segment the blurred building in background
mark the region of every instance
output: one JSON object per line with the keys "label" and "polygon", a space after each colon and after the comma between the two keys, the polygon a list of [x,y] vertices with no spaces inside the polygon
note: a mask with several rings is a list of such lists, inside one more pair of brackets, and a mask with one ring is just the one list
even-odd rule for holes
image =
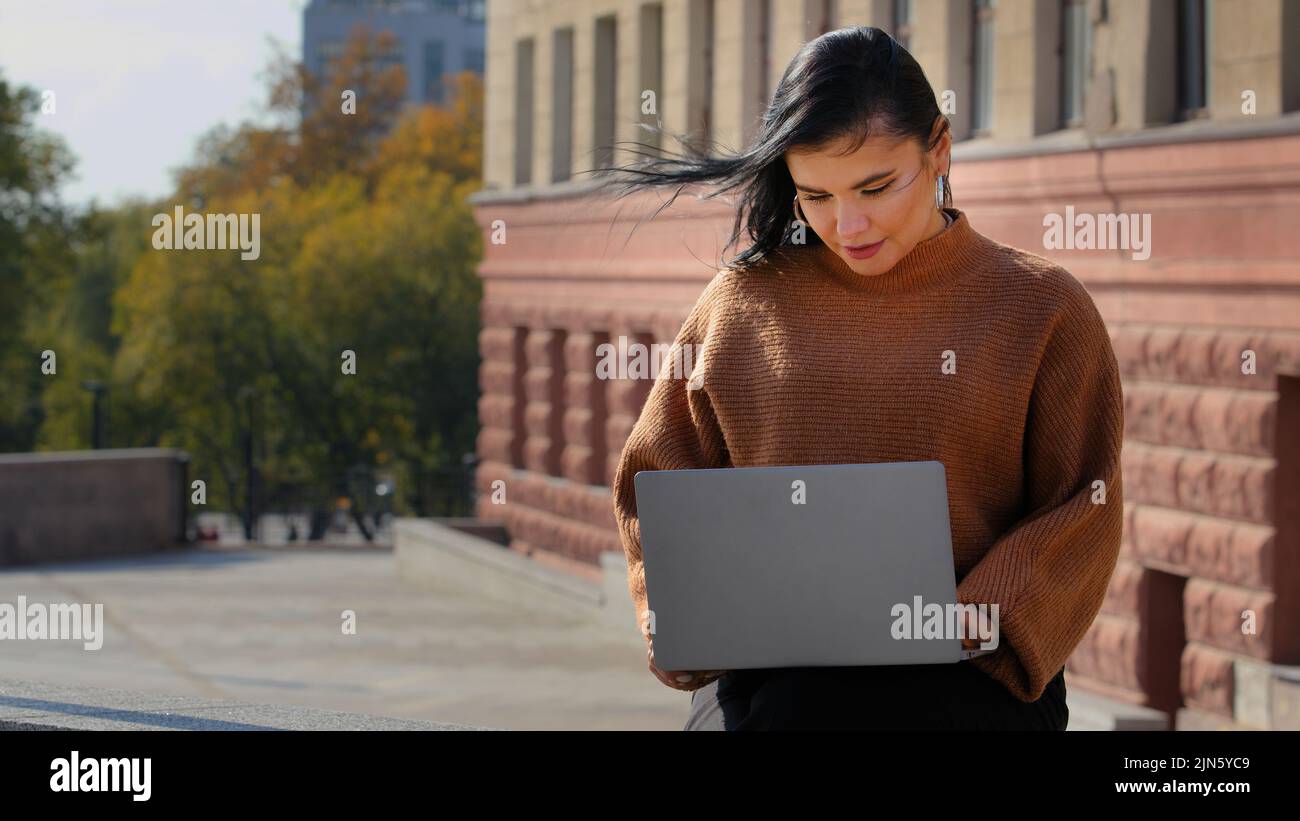
{"label": "blurred building in background", "polygon": [[[875,24],[895,34],[921,63],[941,101],[948,95],[955,142],[951,178],[955,204],[988,237],[1055,259],[1086,285],[1109,325],[1125,388],[1125,534],[1122,554],[1103,610],[1067,667],[1072,687],[1166,712],[1177,728],[1300,727],[1300,682],[1290,676],[1300,659],[1300,230],[1300,3],[1295,0],[837,0],[494,0],[488,7],[484,189],[474,197],[485,240],[479,456],[480,516],[505,521],[515,549],[592,576],[622,556],[608,488],[621,448],[651,386],[648,380],[599,380],[595,376],[596,347],[605,342],[668,343],[719,263],[734,204],[685,197],[654,220],[636,225],[661,199],[651,194],[614,203],[592,197],[590,168],[633,159],[613,142],[650,139],[638,123],[655,122],[738,149],[749,139],[786,64],[804,42],[833,27]],[[1150,259],[1124,251],[1046,250],[1044,215],[1074,212],[1151,214]],[[508,504],[491,503],[495,481],[506,480]]]}
{"label": "blurred building in background", "polygon": [[372,32],[389,31],[396,36],[397,42],[390,52],[379,56],[380,69],[395,64],[403,65],[408,82],[407,101],[413,104],[444,104],[443,75],[469,71],[482,75],[484,71],[484,0],[311,0],[303,12],[303,63],[314,75],[321,75],[328,63],[342,55],[348,37],[355,25],[364,23]]}

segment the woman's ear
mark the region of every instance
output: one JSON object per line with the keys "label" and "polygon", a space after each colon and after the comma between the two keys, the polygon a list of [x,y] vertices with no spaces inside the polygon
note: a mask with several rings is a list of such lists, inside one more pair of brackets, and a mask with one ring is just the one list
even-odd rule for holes
{"label": "woman's ear", "polygon": [[950,157],[952,141],[951,136],[951,130],[948,126],[946,118],[941,113],[935,121],[932,137],[935,141],[934,146],[929,153],[932,166],[937,169],[939,174],[947,175],[950,167]]}

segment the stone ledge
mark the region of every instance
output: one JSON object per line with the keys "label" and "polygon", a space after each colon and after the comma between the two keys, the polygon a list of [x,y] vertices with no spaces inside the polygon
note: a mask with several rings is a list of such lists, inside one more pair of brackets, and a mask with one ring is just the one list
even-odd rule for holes
{"label": "stone ledge", "polygon": [[1229,718],[1200,709],[1191,707],[1180,707],[1177,712],[1175,720],[1175,729],[1179,731],[1238,731],[1257,730],[1261,728],[1247,726],[1233,721]]}
{"label": "stone ledge", "polygon": [[1066,675],[1067,705],[1069,711],[1068,730],[1093,731],[1166,731],[1170,729],[1168,714],[1152,708],[1134,704],[1094,693],[1073,684],[1068,671]]}
{"label": "stone ledge", "polygon": [[414,731],[488,730],[497,728],[403,719],[292,706],[230,702],[118,689],[105,689],[6,679],[0,679],[0,731],[9,730],[148,730],[249,731],[281,730]]}
{"label": "stone ledge", "polygon": [[517,601],[521,595],[528,594],[530,601],[551,603],[571,611],[577,605],[596,617],[603,610],[604,598],[601,587],[563,571],[524,556],[497,543],[427,519],[401,518],[394,523],[394,554],[399,578],[404,582],[419,585],[446,583],[510,601]]}
{"label": "stone ledge", "polygon": [[629,589],[628,576],[628,566],[625,552],[605,551],[600,554],[600,561],[603,581],[604,615],[608,623],[614,626],[631,630],[640,635],[640,629]]}
{"label": "stone ledge", "polygon": [[53,451],[24,452],[0,454],[0,464],[28,465],[32,466],[50,464],[89,462],[115,462],[125,460],[172,460],[185,462],[189,461],[189,455],[186,451],[175,448],[133,448],[107,449],[93,450]]}

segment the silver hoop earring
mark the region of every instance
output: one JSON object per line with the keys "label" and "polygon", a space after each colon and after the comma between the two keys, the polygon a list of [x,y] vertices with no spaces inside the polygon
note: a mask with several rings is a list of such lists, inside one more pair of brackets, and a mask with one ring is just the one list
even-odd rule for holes
{"label": "silver hoop earring", "polygon": [[792,203],[793,212],[796,220],[806,225],[807,225],[807,221],[803,216],[799,207],[798,200],[798,195],[796,194]]}
{"label": "silver hoop earring", "polygon": [[944,206],[944,175],[938,175],[936,180],[935,201],[936,208],[941,210]]}

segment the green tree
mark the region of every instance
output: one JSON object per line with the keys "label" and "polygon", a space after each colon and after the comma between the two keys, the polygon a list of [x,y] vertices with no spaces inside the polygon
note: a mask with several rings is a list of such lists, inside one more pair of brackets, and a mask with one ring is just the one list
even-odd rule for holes
{"label": "green tree", "polygon": [[[178,175],[177,202],[200,198],[208,212],[260,215],[260,258],[242,261],[237,251],[144,251],[115,295],[109,339],[121,338],[113,364],[113,384],[126,387],[134,404],[171,423],[158,440],[193,452],[192,476],[211,477],[209,502],[238,509],[244,505],[242,445],[250,434],[266,485],[303,484],[318,498],[351,491],[341,483],[354,467],[389,469],[404,478],[401,505],[422,506],[412,492],[422,471],[455,464],[475,445],[480,285],[474,269],[481,254],[479,231],[467,201],[481,162],[481,86],[472,76],[458,80],[459,94],[446,111],[415,110],[396,118],[397,106],[378,105],[379,119],[353,120],[328,103],[344,79],[358,90],[358,110],[401,92],[384,73],[349,68],[346,58],[333,85],[304,85],[305,90],[324,88],[297,133],[245,124],[236,129],[214,129],[201,141],[194,161]],[[342,373],[343,351],[355,351],[357,374]],[[272,82],[272,99],[291,99],[282,83]],[[361,63],[370,51],[358,45],[349,52]],[[299,71],[272,70],[273,78],[302,76]],[[377,121],[389,124],[383,138],[375,139]]]}
{"label": "green tree", "polygon": [[93,402],[81,383],[92,379],[107,386],[105,401],[106,447],[152,446],[158,443],[159,432],[171,424],[165,406],[147,403],[112,378],[112,366],[121,340],[112,328],[113,295],[128,278],[136,263],[150,249],[147,225],[162,204],[136,200],[105,209],[94,203],[77,217],[66,247],[65,274],[49,280],[47,290],[52,296],[36,318],[46,338],[59,340],[57,349],[68,355],[60,357],[60,379],[47,382],[42,401],[44,418],[36,444],[37,449],[66,450],[89,447]]}
{"label": "green tree", "polygon": [[73,170],[74,160],[60,139],[39,130],[34,121],[40,110],[39,93],[28,87],[13,87],[0,76],[0,451],[29,450],[34,446],[43,417],[42,394],[52,377],[43,377],[39,370],[41,350],[63,348],[62,338],[48,334],[39,317],[57,296],[68,264],[66,249],[70,228],[67,214],[57,197],[57,188]]}

